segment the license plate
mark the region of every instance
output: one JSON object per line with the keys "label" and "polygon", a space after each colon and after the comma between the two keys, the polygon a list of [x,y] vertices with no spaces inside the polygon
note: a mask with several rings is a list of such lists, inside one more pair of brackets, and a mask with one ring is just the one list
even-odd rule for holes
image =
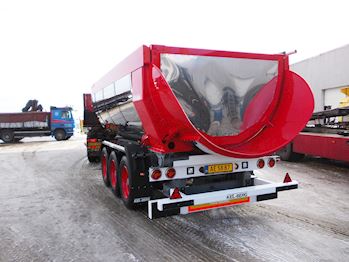
{"label": "license plate", "polygon": [[239,199],[247,197],[247,192],[243,192],[241,193],[236,193],[227,195],[226,199],[230,200],[235,199]]}
{"label": "license plate", "polygon": [[218,164],[205,166],[206,168],[205,173],[209,174],[216,173],[221,173],[232,172],[233,170],[233,164],[231,163],[227,163],[229,164]]}

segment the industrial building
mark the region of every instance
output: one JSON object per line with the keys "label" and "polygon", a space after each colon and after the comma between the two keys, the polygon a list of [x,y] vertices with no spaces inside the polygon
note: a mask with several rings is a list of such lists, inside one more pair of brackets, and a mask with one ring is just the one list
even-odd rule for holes
{"label": "industrial building", "polygon": [[344,46],[327,52],[291,65],[291,69],[303,77],[308,83],[313,91],[315,102],[315,106],[314,111],[316,112],[324,110],[324,107],[330,106],[332,109],[341,106],[347,106],[349,99],[349,44]]}

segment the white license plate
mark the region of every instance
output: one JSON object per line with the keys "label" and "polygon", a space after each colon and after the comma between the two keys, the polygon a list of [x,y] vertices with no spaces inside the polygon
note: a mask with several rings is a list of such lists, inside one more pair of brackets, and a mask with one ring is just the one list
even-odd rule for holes
{"label": "white license plate", "polygon": [[226,199],[238,199],[247,197],[247,192],[242,192],[244,193],[236,193],[227,195]]}

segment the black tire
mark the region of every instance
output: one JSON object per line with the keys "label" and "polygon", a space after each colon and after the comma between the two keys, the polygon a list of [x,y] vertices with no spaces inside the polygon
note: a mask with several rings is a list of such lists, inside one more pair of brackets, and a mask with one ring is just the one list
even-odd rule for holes
{"label": "black tire", "polygon": [[16,143],[20,142],[23,138],[24,137],[17,137],[16,139],[15,137],[13,141]]}
{"label": "black tire", "polygon": [[[119,168],[118,177],[120,188],[119,187],[121,197],[124,204],[128,209],[134,209],[136,206],[134,202],[134,190],[132,182],[132,174],[131,170],[132,170],[129,164],[128,160],[126,156],[123,156],[120,161]],[[128,180],[126,183],[125,178],[125,171],[127,172],[127,176]]]}
{"label": "black tire", "polygon": [[306,154],[294,153],[293,151],[290,161],[299,161],[304,159],[305,155]]}
{"label": "black tire", "polygon": [[55,131],[54,136],[57,141],[60,141],[65,140],[66,136],[66,132],[64,130],[60,129],[59,129]]}
{"label": "black tire", "polygon": [[110,185],[109,175],[108,156],[108,152],[106,148],[103,148],[101,152],[101,160],[102,176],[104,183],[108,188]]}
{"label": "black tire", "polygon": [[68,136],[63,140],[69,140],[71,137],[72,136]]}
{"label": "black tire", "polygon": [[96,156],[91,156],[91,154],[87,153],[87,157],[89,162],[92,163],[96,163],[100,161],[100,157]]}
{"label": "black tire", "polygon": [[3,130],[1,133],[1,140],[2,140],[6,143],[12,143],[14,140],[14,134],[12,130]]}
{"label": "black tire", "polygon": [[119,188],[120,188],[118,176],[119,168],[118,170],[119,165],[117,157],[115,152],[114,151],[110,154],[108,162],[109,173],[109,177],[111,189],[115,196],[120,197],[120,192]]}
{"label": "black tire", "polygon": [[304,158],[305,155],[303,154],[293,152],[293,144],[291,142],[276,153],[280,156],[281,160],[288,161],[298,161]]}

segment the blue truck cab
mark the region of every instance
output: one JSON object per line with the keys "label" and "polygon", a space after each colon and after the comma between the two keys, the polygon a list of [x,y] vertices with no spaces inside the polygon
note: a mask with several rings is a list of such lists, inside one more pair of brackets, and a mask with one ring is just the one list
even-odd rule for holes
{"label": "blue truck cab", "polygon": [[50,124],[51,130],[51,135],[54,136],[57,141],[63,140],[67,140],[72,136],[74,132],[75,124],[72,113],[72,108],[70,107],[52,107],[50,108],[51,114]]}

